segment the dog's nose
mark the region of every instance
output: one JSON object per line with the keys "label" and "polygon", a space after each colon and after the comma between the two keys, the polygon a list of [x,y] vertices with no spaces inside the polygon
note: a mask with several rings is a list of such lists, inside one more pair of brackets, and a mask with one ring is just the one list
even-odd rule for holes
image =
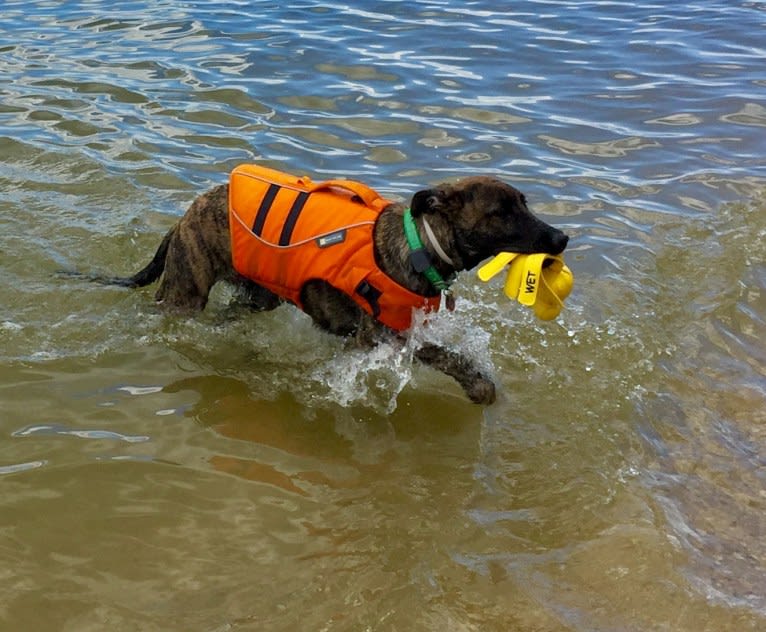
{"label": "dog's nose", "polygon": [[568,243],[569,238],[566,234],[561,231],[557,231],[552,235],[551,244],[551,254],[559,254],[564,251]]}

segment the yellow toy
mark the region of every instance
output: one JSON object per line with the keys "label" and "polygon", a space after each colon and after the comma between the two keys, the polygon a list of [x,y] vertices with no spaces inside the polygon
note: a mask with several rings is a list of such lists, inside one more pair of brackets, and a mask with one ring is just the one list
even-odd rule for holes
{"label": "yellow toy", "polygon": [[561,257],[540,253],[526,255],[516,253],[502,252],[478,270],[478,276],[485,283],[509,265],[504,291],[509,298],[517,300],[523,305],[534,308],[536,316],[542,320],[551,320],[556,318],[564,306],[563,302],[570,293],[573,285],[573,274]]}

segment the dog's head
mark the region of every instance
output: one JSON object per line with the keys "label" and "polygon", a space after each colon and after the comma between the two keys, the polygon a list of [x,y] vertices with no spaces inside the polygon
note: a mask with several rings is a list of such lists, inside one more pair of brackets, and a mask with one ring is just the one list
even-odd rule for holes
{"label": "dog's head", "polygon": [[526,254],[535,253],[560,254],[566,247],[569,237],[560,230],[547,224],[533,215],[528,209],[524,195],[515,188],[493,177],[480,176],[468,178],[452,184],[442,184],[428,190],[420,191],[413,196],[411,208],[414,217],[425,216],[437,232],[439,238],[449,244],[450,256],[455,255],[464,269],[470,269],[486,258],[504,251]]}

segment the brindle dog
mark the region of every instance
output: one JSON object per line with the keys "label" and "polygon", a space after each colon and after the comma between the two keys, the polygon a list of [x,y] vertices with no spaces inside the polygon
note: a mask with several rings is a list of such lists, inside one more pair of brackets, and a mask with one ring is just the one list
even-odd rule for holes
{"label": "brindle dog", "polygon": [[[410,207],[420,234],[424,235],[422,218],[427,218],[438,243],[452,265],[440,258],[430,239],[422,238],[433,264],[444,278],[474,267],[481,261],[502,251],[560,254],[565,248],[569,239],[564,233],[535,217],[528,209],[524,195],[513,187],[495,178],[479,176],[417,192],[412,198]],[[177,224],[167,233],[152,260],[145,268],[129,278],[100,278],[105,282],[132,287],[145,286],[162,277],[155,299],[166,308],[188,311],[203,310],[214,283],[224,280],[237,286],[244,301],[257,310],[269,310],[278,306],[283,300],[268,290],[241,276],[233,269],[228,222],[228,185],[221,185],[198,197]],[[304,286],[301,297],[304,311],[323,329],[344,336],[354,335],[362,345],[373,345],[383,339],[393,339],[396,334],[364,311],[350,297],[323,281],[311,281]],[[413,265],[403,227],[404,204],[392,203],[380,214],[373,232],[375,256],[382,270],[400,284],[422,296],[436,296],[439,292]],[[490,405],[495,399],[495,385],[464,356],[433,344],[426,344],[413,353],[417,359],[453,377],[462,387],[472,402]]]}

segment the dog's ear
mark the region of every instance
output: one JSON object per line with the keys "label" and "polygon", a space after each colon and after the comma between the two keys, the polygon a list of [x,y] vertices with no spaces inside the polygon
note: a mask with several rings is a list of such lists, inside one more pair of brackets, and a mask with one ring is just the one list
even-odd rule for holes
{"label": "dog's ear", "polygon": [[452,194],[451,187],[440,186],[431,189],[418,191],[413,197],[411,203],[411,210],[413,217],[436,212],[444,208]]}
{"label": "dog's ear", "polygon": [[412,198],[410,207],[413,216],[415,217],[432,212],[432,208],[436,203],[437,196],[435,188],[416,192]]}

